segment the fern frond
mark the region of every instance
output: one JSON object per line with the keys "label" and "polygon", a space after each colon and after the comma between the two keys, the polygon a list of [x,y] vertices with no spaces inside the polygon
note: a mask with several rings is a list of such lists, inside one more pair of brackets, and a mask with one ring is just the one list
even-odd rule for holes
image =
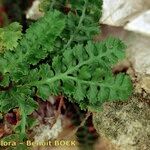
{"label": "fern frond", "polygon": [[[63,95],[69,98],[73,102],[78,103],[82,109],[100,109],[100,107],[103,102],[115,100],[124,100],[128,98],[132,91],[132,86],[130,78],[124,74],[113,75],[111,70],[113,65],[125,56],[124,50],[125,46],[119,39],[110,38],[100,43],[91,42],[93,37],[99,30],[98,24],[100,12],[99,7],[101,3],[101,0],[97,0],[93,1],[89,0],[71,0],[68,6],[64,0],[52,0],[50,6],[50,10],[46,12],[45,16],[36,22],[32,24],[21,39],[14,37],[18,44],[9,39],[7,48],[13,51],[7,51],[0,55],[0,112],[6,113],[13,108],[18,108],[21,115],[21,121],[15,129],[15,133],[19,133],[19,137],[22,141],[25,139],[26,127],[28,127],[28,117],[38,106],[35,100],[33,99],[35,95],[40,97],[45,100],[51,95]],[[65,12],[66,5],[69,11]],[[11,46],[9,44],[14,42]]]}
{"label": "fern frond", "polygon": [[64,28],[65,24],[65,20],[63,16],[57,11],[53,11],[55,12],[47,12],[47,14],[45,16],[35,23],[31,25],[29,29],[28,28],[24,37],[21,41],[19,47],[16,49],[19,51],[21,50],[22,52],[22,56],[19,57],[24,57],[21,59],[25,59],[28,63],[33,64],[35,64],[39,62],[39,60],[44,59],[47,55],[49,53],[53,50],[54,42],[56,39],[60,34]]}
{"label": "fern frond", "polygon": [[58,11],[53,11],[55,12],[48,12],[45,16],[35,23],[31,25],[29,29],[26,32],[26,33],[15,50],[15,54],[14,52],[8,52],[4,54],[4,59],[2,56],[0,63],[3,63],[2,66],[6,66],[0,70],[2,74],[10,73],[13,77],[12,81],[13,80],[17,80],[23,75],[27,74],[29,67],[32,63],[33,65],[37,64],[41,59],[43,59],[53,50],[54,42],[58,36],[59,36],[63,29],[65,25],[65,20]]}
{"label": "fern frond", "polygon": [[32,112],[38,108],[38,106],[37,102],[33,100],[32,95],[32,91],[27,87],[28,88],[23,88],[19,87],[21,88],[14,88],[9,92],[1,92],[0,97],[0,112],[6,113],[15,108],[19,108],[19,111],[21,115],[21,119],[19,124],[18,125],[17,129],[19,129],[19,131],[16,131],[20,133],[19,135],[20,137],[18,138],[22,141],[25,138],[26,134],[27,116],[31,114]]}
{"label": "fern frond", "polygon": [[[97,102],[102,103],[105,101],[114,100],[122,100],[127,99],[131,92],[132,85],[130,79],[127,75],[123,74],[119,74],[115,76],[111,73],[111,66],[115,63],[120,59],[124,58],[124,45],[121,41],[116,39],[111,38],[105,42],[93,44],[92,42],[88,42],[85,48],[81,45],[77,45],[72,49],[70,48],[65,51],[62,56],[58,56],[54,58],[52,64],[52,68],[48,65],[42,65],[39,70],[33,70],[32,73],[36,73],[37,76],[35,76],[31,79],[24,79],[29,82],[25,84],[37,87],[39,96],[45,99],[48,98],[49,94],[60,95],[58,94],[63,94],[76,100],[79,104],[82,103],[87,106],[97,104]],[[35,82],[31,82],[31,80],[36,80]],[[46,69],[48,71],[45,73]],[[38,75],[38,80],[36,79]]]}
{"label": "fern frond", "polygon": [[89,39],[90,41],[93,37],[94,36],[99,33],[99,19],[101,15],[101,12],[102,0],[97,0],[93,1],[89,0],[75,0],[77,1],[72,0],[68,1],[58,0],[43,0],[41,4],[41,9],[45,10],[43,11],[51,10],[55,9],[60,11],[66,15],[66,26],[60,37],[58,38],[56,43],[55,46],[55,52],[59,52],[62,47],[63,47],[63,50],[69,47],[73,47],[77,44],[79,43],[86,44]]}

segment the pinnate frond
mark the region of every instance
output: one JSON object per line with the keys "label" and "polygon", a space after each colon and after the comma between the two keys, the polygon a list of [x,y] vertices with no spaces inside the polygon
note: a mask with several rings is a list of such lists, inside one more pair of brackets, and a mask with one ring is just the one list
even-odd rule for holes
{"label": "pinnate frond", "polygon": [[97,102],[102,103],[106,101],[117,100],[122,100],[127,99],[131,92],[132,85],[130,79],[127,75],[123,74],[113,75],[111,71],[111,68],[115,63],[124,58],[124,44],[118,39],[111,38],[101,43],[97,43],[89,42],[84,48],[83,45],[76,45],[73,49],[68,48],[63,54],[62,56],[58,56],[54,58],[52,64],[52,68],[48,65],[42,65],[39,70],[36,70],[39,81],[29,83],[34,86],[37,86],[38,90],[38,95],[45,99],[48,98],[49,94],[57,95],[62,94],[66,96],[76,100],[80,105],[80,102],[84,103],[90,106],[90,105],[97,104]]}

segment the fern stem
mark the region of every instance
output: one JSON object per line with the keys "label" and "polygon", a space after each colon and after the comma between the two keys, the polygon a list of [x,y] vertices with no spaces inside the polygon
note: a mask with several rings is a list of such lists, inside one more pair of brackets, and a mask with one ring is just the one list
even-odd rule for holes
{"label": "fern stem", "polygon": [[[68,76],[65,78],[73,80],[77,82],[81,81],[79,82],[81,83],[88,84],[96,86],[99,86],[101,84],[101,86],[106,86],[106,84],[104,85],[100,83],[101,82],[95,82],[90,80],[88,81],[77,78],[70,76]],[[110,85],[109,84],[109,86],[110,86]]]}
{"label": "fern stem", "polygon": [[82,15],[81,16],[77,27],[74,32],[71,36],[66,45],[64,46],[63,51],[67,48],[69,47],[75,36],[79,30],[85,17],[86,8],[87,4],[87,0],[85,0],[85,3],[82,11]]}
{"label": "fern stem", "polygon": [[24,105],[20,99],[19,102],[18,102],[21,114],[22,118],[21,119],[21,138],[20,136],[21,140],[23,140],[26,133],[25,128],[26,130],[26,115]]}
{"label": "fern stem", "polygon": [[[109,55],[109,53],[112,53],[108,51],[108,52],[103,53],[105,54],[101,54],[97,56],[93,56],[93,57],[88,59],[88,60],[83,61],[83,62],[78,64],[70,69],[69,68],[66,72],[62,73],[61,73],[50,78],[45,79],[43,80],[30,82],[29,84],[20,85],[22,86],[35,86],[49,83],[49,84],[61,79],[62,79],[62,80],[67,78],[67,79],[69,78],[75,81],[76,80],[78,80],[74,77],[68,76],[68,74],[71,74],[76,71],[81,67],[85,65],[90,64],[95,61],[99,60],[103,57]],[[88,82],[88,85],[90,81],[83,81],[85,80],[81,81],[85,83],[87,84]],[[99,85],[99,83],[93,83],[94,85],[96,85],[94,84]],[[18,88],[19,86],[19,85],[17,86]]]}

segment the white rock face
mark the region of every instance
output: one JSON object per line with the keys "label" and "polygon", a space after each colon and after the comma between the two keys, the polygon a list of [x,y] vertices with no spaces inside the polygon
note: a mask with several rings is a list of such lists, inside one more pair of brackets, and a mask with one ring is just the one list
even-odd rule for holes
{"label": "white rock face", "polygon": [[141,15],[134,19],[125,26],[124,28],[127,30],[139,33],[143,33],[142,34],[150,36],[150,10],[149,10],[145,12],[141,14]]}
{"label": "white rock face", "polygon": [[142,36],[141,36],[137,34],[132,34],[125,38],[126,42],[128,49],[127,47],[127,52],[128,56],[130,59],[136,72],[136,73],[143,75],[150,75],[150,38],[149,38]]}
{"label": "white rock face", "polygon": [[26,17],[27,19],[36,20],[43,16],[45,14],[43,13],[39,10],[39,6],[41,2],[41,0],[35,0],[32,5],[30,9],[29,7],[29,9],[26,13]]}
{"label": "white rock face", "polygon": [[142,0],[103,0],[103,13],[102,17],[100,21],[101,23],[116,26],[122,26],[128,22],[133,16],[138,14],[139,12],[143,11],[147,7],[144,2],[146,1]]}

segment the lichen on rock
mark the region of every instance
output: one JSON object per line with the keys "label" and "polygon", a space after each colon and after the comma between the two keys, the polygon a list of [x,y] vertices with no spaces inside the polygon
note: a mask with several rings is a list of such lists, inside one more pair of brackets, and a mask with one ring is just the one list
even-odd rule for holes
{"label": "lichen on rock", "polygon": [[107,137],[110,141],[110,142],[120,148],[118,149],[121,150],[146,150],[150,149],[150,141],[149,143],[150,135],[150,109],[149,105],[145,100],[141,101],[139,97],[133,96],[128,102],[124,103],[105,103],[103,107],[103,111],[98,113],[94,114],[93,119],[95,127],[100,134],[104,137]]}

